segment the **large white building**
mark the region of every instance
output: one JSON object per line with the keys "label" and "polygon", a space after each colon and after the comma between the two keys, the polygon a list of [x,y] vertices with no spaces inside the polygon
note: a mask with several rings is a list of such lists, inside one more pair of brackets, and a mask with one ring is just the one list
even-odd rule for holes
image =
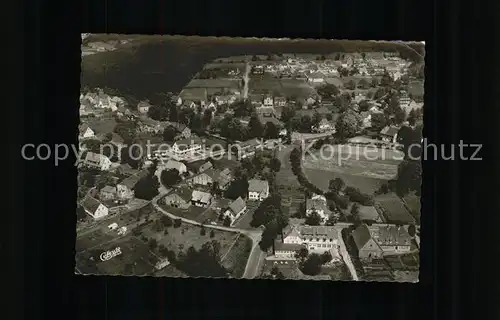
{"label": "large white building", "polygon": [[112,163],[108,157],[104,155],[96,153],[91,152],[87,152],[87,153],[83,162],[84,165],[89,167],[96,168],[102,171],[105,171],[110,169]]}
{"label": "large white building", "polygon": [[173,157],[178,160],[188,159],[190,157],[202,151],[202,145],[201,140],[197,137],[193,137],[189,138],[176,141],[172,147]]}
{"label": "large white building", "polygon": [[299,251],[302,248],[306,248],[310,254],[311,253],[322,254],[329,251],[334,261],[341,259],[339,252],[338,238],[340,236],[337,228],[333,226],[301,226],[290,226],[285,232],[284,241],[276,240],[275,245],[275,251],[274,258],[279,259],[291,260],[295,259],[295,253]]}
{"label": "large white building", "polygon": [[321,217],[323,223],[324,222],[328,219],[328,217],[330,212],[329,212],[327,204],[327,201],[325,197],[321,195],[313,195],[311,199],[307,199],[306,202],[306,215],[308,216],[315,212]]}

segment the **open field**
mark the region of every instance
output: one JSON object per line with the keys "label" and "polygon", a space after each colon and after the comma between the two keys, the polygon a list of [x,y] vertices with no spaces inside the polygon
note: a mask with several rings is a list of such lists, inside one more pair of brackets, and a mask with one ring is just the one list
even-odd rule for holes
{"label": "open field", "polygon": [[286,97],[294,96],[298,98],[304,98],[309,96],[314,93],[315,93],[315,89],[313,88],[303,80],[295,79],[277,79],[277,78],[262,76],[264,77],[254,77],[250,79],[249,86],[250,93],[274,92],[274,91]]}
{"label": "open field", "polygon": [[310,182],[315,184],[319,188],[323,190],[328,190],[330,180],[336,178],[341,178],[345,182],[346,186],[354,187],[355,188],[359,188],[361,192],[371,194],[380,188],[380,186],[387,182],[385,180],[363,176],[354,175],[346,173],[337,172],[329,171],[321,169],[312,169],[304,168],[303,170],[305,175]]}
{"label": "open field", "polygon": [[214,237],[210,238],[210,230],[206,228],[206,235],[200,235],[201,227],[186,224],[182,224],[179,228],[169,227],[167,234],[153,230],[151,223],[147,226],[143,227],[141,231],[143,236],[147,237],[149,239],[156,239],[158,245],[163,245],[167,248],[177,253],[183,251],[185,252],[191,246],[198,250],[205,243],[214,240],[220,244],[220,254],[222,258],[237,237],[236,233],[214,230]]}
{"label": "open field", "polygon": [[111,241],[117,236],[109,230],[104,230],[100,229],[93,232],[87,234],[76,239],[75,248],[76,252],[81,252],[99,245]]}
{"label": "open field", "polygon": [[414,216],[419,220],[421,212],[421,201],[420,197],[414,194],[409,194],[403,197],[413,216]]}
{"label": "open field", "polygon": [[383,212],[385,219],[390,223],[394,223],[411,224],[415,223],[415,218],[408,212],[400,198],[396,194],[392,193],[388,193],[375,197],[375,201],[379,204]]}
{"label": "open field", "polygon": [[209,91],[204,88],[185,88],[187,89],[183,89],[179,96],[184,100],[195,100],[193,101],[200,100],[204,100],[205,98],[205,93],[210,94],[207,92]]}
{"label": "open field", "polygon": [[255,77],[250,79],[249,86],[249,92],[252,93],[271,92],[276,91],[280,93],[281,93],[281,89],[282,87],[279,79],[278,79],[270,77],[259,78]]}
{"label": "open field", "polygon": [[187,84],[186,88],[221,88],[219,89],[226,88],[230,88],[237,89],[241,87],[241,80],[225,79],[193,79]]}
{"label": "open field", "polygon": [[235,69],[233,70],[240,69],[241,72],[242,71],[246,68],[245,63],[237,62],[232,63],[230,62],[212,62],[214,63],[209,63],[204,66],[204,69]]}
{"label": "open field", "polygon": [[226,269],[230,271],[232,277],[236,278],[240,278],[243,276],[248,258],[252,248],[252,240],[244,235],[239,235],[233,245],[224,257],[223,256],[222,264]]}
{"label": "open field", "polygon": [[[151,253],[146,245],[134,237],[128,236],[116,241],[82,252],[76,254],[76,269],[84,274],[128,275],[126,274],[143,275],[151,274],[154,270],[154,264],[158,261],[158,257]],[[104,262],[100,260],[100,254],[106,251],[114,249],[118,247],[121,249],[122,254]]]}
{"label": "open field", "polygon": [[295,96],[299,98],[305,98],[315,93],[315,89],[305,82],[305,81],[297,79],[281,79],[280,82],[282,87],[281,91],[284,96],[287,97]]}

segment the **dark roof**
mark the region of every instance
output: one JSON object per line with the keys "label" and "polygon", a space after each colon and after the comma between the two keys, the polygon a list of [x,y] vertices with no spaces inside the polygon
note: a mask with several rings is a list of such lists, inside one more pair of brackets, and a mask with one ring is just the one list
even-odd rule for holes
{"label": "dark roof", "polygon": [[359,226],[352,232],[352,236],[358,250],[361,250],[368,242],[371,238],[371,235],[369,230],[366,224],[363,224]]}
{"label": "dark roof", "polygon": [[173,128],[179,132],[180,132],[184,131],[187,127],[186,125],[181,123],[175,122],[170,122],[169,126],[173,127]]}
{"label": "dark roof", "polygon": [[93,214],[101,204],[99,201],[89,196],[87,196],[82,203],[82,207],[88,212]]}
{"label": "dark roof", "polygon": [[128,187],[129,189],[133,189],[133,188],[140,179],[146,176],[147,176],[148,172],[147,170],[142,170],[144,171],[139,171],[139,172],[133,175],[126,178],[119,183],[120,185],[124,185]]}
{"label": "dark roof", "polygon": [[239,197],[229,205],[229,208],[232,212],[237,213],[238,213],[243,210],[246,206],[246,202],[240,197]]}
{"label": "dark roof", "polygon": [[300,244],[284,243],[279,240],[276,240],[275,243],[275,251],[297,251],[304,247],[304,246]]}
{"label": "dark roof", "polygon": [[390,226],[384,226],[382,227],[372,228],[370,229],[372,237],[380,246],[402,246],[411,244],[411,238],[410,236],[404,227]]}
{"label": "dark roof", "polygon": [[338,231],[335,227],[331,226],[301,226],[297,229],[301,236],[318,237],[322,237],[334,239],[338,239]]}
{"label": "dark roof", "polygon": [[177,189],[171,194],[175,194],[177,195],[182,199],[187,202],[189,202],[191,199],[192,194],[192,190],[186,187],[182,187]]}
{"label": "dark roof", "polygon": [[380,133],[382,135],[389,136],[393,137],[394,136],[399,132],[399,128],[394,126],[387,127],[383,128]]}

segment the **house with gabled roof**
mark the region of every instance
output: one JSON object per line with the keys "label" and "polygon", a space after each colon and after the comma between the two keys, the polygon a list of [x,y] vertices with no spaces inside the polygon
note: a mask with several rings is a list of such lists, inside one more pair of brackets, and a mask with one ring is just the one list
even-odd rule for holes
{"label": "house with gabled roof", "polygon": [[79,127],[79,139],[86,139],[95,137],[95,133],[92,129],[88,124],[81,124]]}
{"label": "house with gabled roof", "polygon": [[253,179],[248,181],[249,185],[248,190],[248,198],[249,200],[253,200],[262,201],[269,196],[269,185],[268,181],[265,180],[261,180]]}
{"label": "house with gabled roof", "polygon": [[181,187],[176,189],[163,198],[162,203],[176,208],[185,209],[189,208],[191,206],[191,202],[192,190],[186,187]]}
{"label": "house with gabled roof", "polygon": [[178,171],[181,175],[187,172],[187,168],[185,164],[181,162],[173,160],[168,160],[163,166],[163,170],[167,170],[174,169]]}
{"label": "house with gabled roof", "polygon": [[96,199],[89,196],[86,196],[84,200],[83,200],[81,204],[84,209],[86,213],[93,217],[95,220],[100,219],[108,215],[109,211],[109,209],[99,201]]}
{"label": "house with gabled roof", "polygon": [[191,203],[196,206],[201,207],[209,207],[212,201],[212,195],[209,193],[198,190],[194,190],[192,193],[191,198]]}
{"label": "house with gabled roof", "polygon": [[216,169],[213,168],[209,168],[201,173],[189,179],[189,183],[190,182],[195,185],[199,185],[208,186],[213,184],[218,179],[219,173]]}
{"label": "house with gabled roof", "polygon": [[115,187],[108,185],[104,187],[99,191],[99,198],[104,201],[105,200],[113,200],[116,196],[116,191],[117,193],[116,187]]}
{"label": "house with gabled roof", "polygon": [[400,128],[395,126],[385,126],[380,132],[380,137],[381,137],[383,141],[394,143],[398,142],[397,141],[397,135],[399,131]]}
{"label": "house with gabled roof", "polygon": [[119,199],[130,199],[134,197],[134,192],[133,190],[138,181],[148,175],[150,173],[146,170],[142,170],[133,175],[126,178],[119,183],[117,185],[117,195]]}
{"label": "house with gabled roof", "polygon": [[[294,253],[304,247],[311,253],[316,253],[321,254],[328,251],[332,256],[334,261],[340,259],[338,248],[339,233],[337,228],[333,226],[315,226],[293,225],[289,225],[283,231],[283,240],[277,239],[275,245],[275,253],[276,257],[281,256],[287,256],[288,258],[295,259]],[[276,245],[281,242],[278,247]]]}
{"label": "house with gabled roof", "polygon": [[87,152],[87,153],[82,163],[85,166],[98,169],[102,171],[105,171],[110,169],[112,163],[108,157],[102,154],[95,153],[91,152]]}
{"label": "house with gabled roof", "polygon": [[379,259],[386,255],[402,254],[410,251],[411,245],[411,237],[403,226],[387,225],[370,225],[362,224],[353,231],[351,235],[358,252],[359,258],[364,260]]}
{"label": "house with gabled roof", "polygon": [[231,203],[223,215],[229,217],[231,220],[231,225],[245,212],[247,208],[245,200],[244,200],[240,197],[239,197]]}

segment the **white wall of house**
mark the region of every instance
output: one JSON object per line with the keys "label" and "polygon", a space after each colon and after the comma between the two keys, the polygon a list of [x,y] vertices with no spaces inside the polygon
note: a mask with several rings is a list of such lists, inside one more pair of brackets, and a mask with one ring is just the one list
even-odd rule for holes
{"label": "white wall of house", "polygon": [[108,208],[102,204],[101,203],[94,213],[90,213],[91,216],[95,219],[99,219],[104,217],[108,215]]}

